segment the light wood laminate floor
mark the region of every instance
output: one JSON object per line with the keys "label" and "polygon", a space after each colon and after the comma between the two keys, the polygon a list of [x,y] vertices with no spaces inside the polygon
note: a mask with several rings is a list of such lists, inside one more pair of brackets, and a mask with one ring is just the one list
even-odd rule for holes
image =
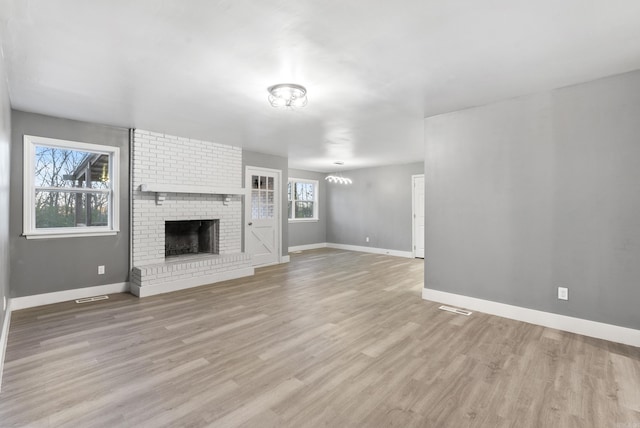
{"label": "light wood laminate floor", "polygon": [[435,303],[421,300],[423,260],[323,249],[292,255],[290,263],[259,269],[256,276],[139,300],[128,294],[113,295],[106,301],[84,304],[66,303],[13,312],[0,403],[0,426],[69,427],[281,427],[386,427],[595,427],[640,428],[640,349],[478,313],[468,317],[440,311]]}

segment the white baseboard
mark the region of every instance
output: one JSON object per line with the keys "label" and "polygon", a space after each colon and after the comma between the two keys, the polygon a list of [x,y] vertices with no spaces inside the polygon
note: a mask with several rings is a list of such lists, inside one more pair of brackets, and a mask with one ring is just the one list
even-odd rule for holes
{"label": "white baseboard", "polygon": [[6,350],[8,339],[9,329],[11,317],[12,304],[11,299],[8,299],[3,321],[2,330],[0,334],[0,392],[2,387],[2,379]]}
{"label": "white baseboard", "polygon": [[11,303],[12,311],[73,300],[83,298],[106,294],[129,292],[129,282],[123,282],[89,287],[41,294],[21,297],[12,298]]}
{"label": "white baseboard", "polygon": [[413,253],[410,251],[403,251],[361,246],[331,243],[327,243],[327,247],[330,248],[340,249],[352,251],[364,252],[376,254],[382,254],[400,257],[409,258],[413,258]]}
{"label": "white baseboard", "polygon": [[300,251],[310,250],[322,248],[325,248],[329,245],[325,242],[323,243],[318,243],[302,245],[294,246],[290,246],[288,249],[289,253]]}
{"label": "white baseboard", "polygon": [[281,256],[280,261],[280,263],[289,263],[290,261],[290,256],[288,255],[284,256]]}
{"label": "white baseboard", "polygon": [[382,254],[408,258],[414,258],[412,251],[406,251],[392,250],[372,247],[349,245],[345,244],[329,243],[323,242],[325,243],[319,243],[295,246],[289,247],[289,253],[322,248],[330,248],[339,249],[377,254]]}
{"label": "white baseboard", "polygon": [[250,267],[206,276],[195,277],[188,279],[178,280],[155,285],[139,286],[135,284],[131,284],[130,288],[130,292],[140,298],[160,294],[201,286],[223,281],[254,275],[254,268]]}
{"label": "white baseboard", "polygon": [[422,299],[473,310],[542,326],[556,329],[633,346],[640,347],[640,330],[634,329],[551,313],[466,296],[430,289],[424,288],[422,292]]}

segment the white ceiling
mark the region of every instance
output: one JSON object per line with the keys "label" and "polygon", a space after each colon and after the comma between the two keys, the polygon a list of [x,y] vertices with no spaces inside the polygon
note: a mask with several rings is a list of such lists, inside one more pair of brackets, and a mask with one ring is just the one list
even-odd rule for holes
{"label": "white ceiling", "polygon": [[[260,152],[288,156],[290,167],[322,171],[336,170],[333,161],[344,160],[346,169],[423,160],[423,118],[429,116],[628,71],[640,69],[640,1],[634,0],[386,0],[181,0],[0,0],[1,36],[12,104],[16,109],[126,127],[134,127],[234,145]],[[309,106],[296,111],[276,110],[267,103],[267,86],[288,81],[305,85],[309,93]]]}

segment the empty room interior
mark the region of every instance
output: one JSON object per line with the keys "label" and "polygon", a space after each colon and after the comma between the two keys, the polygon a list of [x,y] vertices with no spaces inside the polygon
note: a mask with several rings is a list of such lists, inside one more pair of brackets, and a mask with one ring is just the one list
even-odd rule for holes
{"label": "empty room interior", "polygon": [[455,1],[161,1],[0,0],[0,427],[640,427],[640,2],[629,0]]}

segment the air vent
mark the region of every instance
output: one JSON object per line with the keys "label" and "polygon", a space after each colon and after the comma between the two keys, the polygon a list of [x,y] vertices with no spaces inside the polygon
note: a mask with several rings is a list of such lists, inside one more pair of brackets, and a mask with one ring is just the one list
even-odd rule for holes
{"label": "air vent", "polygon": [[76,299],[75,302],[78,303],[85,303],[97,301],[104,300],[108,299],[109,297],[105,295],[101,296],[97,296],[79,299]]}
{"label": "air vent", "polygon": [[470,311],[465,310],[457,308],[449,307],[443,305],[438,308],[442,310],[462,315],[469,316],[473,313]]}

